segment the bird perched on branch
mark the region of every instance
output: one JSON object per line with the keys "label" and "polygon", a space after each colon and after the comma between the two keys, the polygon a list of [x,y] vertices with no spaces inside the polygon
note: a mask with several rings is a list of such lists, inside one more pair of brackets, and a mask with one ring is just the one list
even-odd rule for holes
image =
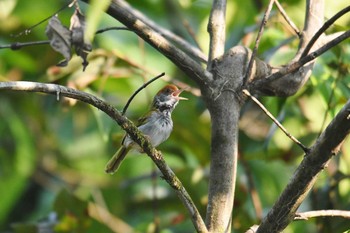
{"label": "bird perched on branch", "polygon": [[[186,98],[179,96],[183,89],[179,89],[174,85],[166,85],[156,94],[154,98],[149,112],[142,117],[138,121],[138,129],[150,140],[151,144],[155,147],[165,141],[170,135],[173,128],[173,123],[171,118],[171,114],[174,109],[180,100],[186,100]],[[126,134],[123,139],[121,148],[116,152],[106,165],[105,169],[106,173],[112,173],[116,172],[126,155],[131,149],[135,149],[142,153],[142,149]]]}

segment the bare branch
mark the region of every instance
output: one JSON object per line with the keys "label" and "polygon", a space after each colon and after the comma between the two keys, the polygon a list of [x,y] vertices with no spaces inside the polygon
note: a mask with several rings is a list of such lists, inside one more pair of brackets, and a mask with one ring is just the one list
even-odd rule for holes
{"label": "bare branch", "polygon": [[14,50],[18,50],[24,47],[36,45],[43,45],[50,44],[50,41],[48,40],[44,41],[40,41],[26,42],[20,43],[22,42],[16,42],[11,44],[5,45],[0,45],[0,49],[6,49],[8,48]]}
{"label": "bare branch", "polygon": [[[275,87],[271,87],[271,83],[273,84],[274,81],[282,80],[283,76],[290,74],[296,71],[302,67],[307,63],[314,60],[316,58],[333,47],[337,45],[350,37],[350,29],[329,42],[318,49],[297,61],[288,65],[288,66],[282,68],[278,71],[265,78],[256,80],[252,82],[251,91],[252,93],[265,94],[272,95],[270,94],[280,95],[273,89]],[[282,89],[285,87],[280,87]]]}
{"label": "bare branch", "polygon": [[[302,34],[298,51],[296,55],[293,60],[294,61],[300,59],[301,55],[302,52],[307,45],[310,40],[321,26],[322,26],[324,17],[324,0],[307,0],[306,3],[306,12],[303,31],[302,30]],[[311,70],[312,68],[313,67],[308,68]]]}
{"label": "bare branch", "polygon": [[[122,0],[120,1],[112,1],[124,10],[126,10],[131,13],[149,27],[153,29],[156,32],[179,45],[182,49],[195,58],[202,62],[207,62],[207,58],[205,54],[199,49],[195,47],[182,38],[170,31],[162,27],[144,15],[144,14],[137,10],[132,8],[128,3]],[[88,0],[84,0],[82,1],[88,2]],[[117,17],[112,16],[115,18]]]}
{"label": "bare branch", "polygon": [[262,222],[258,229],[257,233],[267,232],[271,233],[280,232],[294,219],[296,211],[304,200],[317,179],[317,177],[327,165],[332,157],[336,155],[340,149],[341,146],[346,137],[350,132],[350,101],[348,101],[320,136],[310,150],[309,154],[305,156],[303,160],[295,172],[291,180],[278,199],[271,210]]}
{"label": "bare branch", "polygon": [[126,26],[131,29],[137,34],[144,40],[160,52],[169,59],[186,74],[200,85],[206,84],[212,80],[212,75],[208,72],[198,63],[181,50],[176,47],[172,44],[159,33],[152,27],[148,25],[151,22],[147,21],[147,23],[143,21],[145,16],[140,17],[141,13],[135,10],[128,4],[122,0],[113,0],[107,11],[107,13],[122,23]]}
{"label": "bare branch", "polygon": [[166,38],[172,41],[177,44],[185,51],[193,57],[197,59],[202,62],[207,63],[207,56],[198,48],[192,45],[182,38],[170,31],[160,26],[153,21],[148,18],[144,15],[136,10],[134,10],[134,13],[137,13],[137,17],[152,28],[154,30],[162,35]]}
{"label": "bare branch", "polygon": [[159,75],[153,78],[147,82],[142,85],[139,89],[137,89],[129,99],[123,109],[122,114],[123,115],[125,115],[127,109],[131,102],[134,98],[139,92],[150,84],[154,81],[165,75],[165,73],[164,72]]}
{"label": "bare branch", "polygon": [[323,26],[316,32],[307,45],[304,50],[301,56],[301,58],[305,57],[309,52],[315,43],[322,34],[338,19],[342,16],[350,11],[350,6],[348,6],[340,11],[331,18],[325,22]]}
{"label": "bare branch", "polygon": [[301,36],[301,32],[300,31],[284,10],[282,6],[279,2],[278,0],[275,0],[275,3],[279,11],[285,20],[290,26],[296,34],[297,35],[300,37]]}
{"label": "bare branch", "polygon": [[109,31],[114,30],[118,30],[116,31],[120,30],[133,31],[126,27],[106,27],[108,28],[103,28],[96,31],[95,33],[96,35],[99,34]]}
{"label": "bare branch", "polygon": [[210,36],[209,59],[208,63],[207,70],[211,70],[211,64],[214,59],[218,58],[223,55],[225,51],[226,23],[226,0],[214,0],[213,3],[208,24],[208,31]]}
{"label": "bare branch", "polygon": [[183,20],[183,25],[185,28],[187,32],[190,36],[197,47],[202,51],[202,49],[201,49],[197,39],[195,33],[188,20]]}
{"label": "bare branch", "polygon": [[162,173],[163,177],[166,181],[174,190],[190,214],[193,224],[198,232],[207,232],[205,224],[191,198],[180,181],[171,169],[166,163],[160,151],[156,150],[149,141],[130,120],[120,114],[114,107],[93,95],[67,87],[54,84],[50,84],[31,82],[20,81],[18,82],[0,82],[0,90],[26,91],[31,92],[40,92],[55,95],[59,98],[59,96],[63,96],[79,100],[95,107],[104,112],[112,119],[123,129],[127,132],[134,141],[140,145],[144,152],[151,158]]}
{"label": "bare branch", "polygon": [[252,71],[254,60],[257,53],[258,48],[260,43],[260,40],[262,36],[264,28],[266,24],[272,8],[274,1],[275,0],[270,0],[269,4],[265,12],[264,16],[260,25],[259,31],[257,36],[253,50],[253,51],[250,58],[245,76],[243,82],[243,86],[245,86],[245,85],[250,78]]}
{"label": "bare branch", "polygon": [[64,5],[59,9],[55,12],[46,18],[37,23],[33,25],[21,32],[15,35],[11,35],[14,37],[18,37],[23,35],[27,35],[36,27],[44,22],[48,20],[55,15],[69,7],[71,7],[71,4],[74,2],[72,1],[70,2],[69,2]]}
{"label": "bare branch", "polygon": [[[43,45],[50,44],[50,40],[45,40],[47,41],[42,41],[24,42],[17,42],[7,45],[0,45],[0,49],[11,48],[9,49],[16,50],[21,49],[21,48],[29,46]],[[105,28],[97,30],[95,34],[99,34],[103,33],[107,31],[114,30],[124,30],[131,31],[131,30],[125,27],[107,27],[109,28]],[[29,30],[28,28],[27,30]]]}
{"label": "bare branch", "polygon": [[260,108],[276,125],[282,130],[282,132],[301,148],[306,154],[309,152],[309,148],[308,148],[301,143],[301,142],[288,132],[280,122],[270,113],[260,101],[253,96],[252,96],[248,90],[244,89],[243,92],[246,95],[252,99]]}
{"label": "bare branch", "polygon": [[310,211],[306,212],[296,213],[295,216],[294,220],[308,220],[309,218],[322,217],[340,217],[350,219],[350,211],[338,210],[318,210],[316,211]]}

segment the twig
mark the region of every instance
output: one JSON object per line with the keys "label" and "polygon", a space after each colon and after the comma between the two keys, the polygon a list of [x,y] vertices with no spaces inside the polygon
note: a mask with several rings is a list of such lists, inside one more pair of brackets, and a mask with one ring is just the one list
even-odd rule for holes
{"label": "twig", "polygon": [[36,45],[43,45],[50,44],[50,41],[48,40],[44,41],[40,41],[26,42],[20,43],[22,42],[17,42],[7,45],[0,45],[0,49],[10,48],[10,49],[14,50],[18,50],[22,48],[23,47],[31,46]]}
{"label": "twig", "polygon": [[132,30],[126,27],[109,27],[101,29],[100,29],[95,32],[96,35],[102,33],[103,33],[107,31],[114,30],[121,30],[132,31]]}
{"label": "twig", "polygon": [[197,47],[201,50],[200,46],[197,40],[195,33],[190,24],[188,21],[189,20],[183,20],[183,22],[182,22],[186,30],[190,36]]}
{"label": "twig", "polygon": [[279,2],[278,0],[275,0],[275,3],[279,11],[285,20],[293,30],[299,38],[301,37],[301,33],[300,31],[284,10],[282,6]]}
{"label": "twig", "polygon": [[257,80],[252,83],[253,89],[261,87],[263,87],[269,83],[284,76],[297,70],[307,63],[313,60],[327,51],[333,47],[337,45],[346,39],[350,38],[350,30],[348,30],[329,42],[318,49],[297,61],[283,68],[267,77],[266,78]]}
{"label": "twig", "polygon": [[[316,211],[311,211],[296,213],[294,217],[294,221],[307,220],[309,220],[309,218],[322,217],[340,217],[350,219],[350,211],[338,210],[318,210]],[[256,233],[259,226],[258,225],[254,225],[248,230],[244,233]]]}
{"label": "twig", "polygon": [[165,161],[160,151],[156,150],[149,141],[138,129],[131,121],[124,116],[121,115],[119,111],[109,104],[95,96],[87,93],[63,86],[54,84],[50,84],[31,82],[19,81],[17,82],[0,82],[0,90],[26,91],[31,92],[40,92],[55,95],[58,97],[62,95],[63,96],[79,100],[95,107],[106,113],[110,118],[117,122],[120,127],[126,131],[129,135],[143,150],[154,162],[158,168],[162,173],[163,177],[166,181],[174,190],[177,194],[179,198],[187,209],[191,217],[192,221],[198,232],[208,232],[204,222],[190,196],[178,178]]}
{"label": "twig", "polygon": [[338,19],[345,14],[350,11],[350,6],[348,6],[340,11],[324,23],[322,27],[316,32],[307,45],[304,50],[301,56],[301,58],[304,58],[309,52],[314,44],[317,40],[332,24]]}
{"label": "twig", "polygon": [[24,35],[22,34],[29,35],[27,34],[31,33],[32,29],[33,29],[44,22],[48,20],[53,16],[57,14],[62,11],[68,7],[73,3],[71,2],[68,3],[63,6],[58,10],[46,18],[35,24],[21,32],[15,35],[11,35],[14,37],[18,37]]}
{"label": "twig", "polygon": [[340,217],[350,219],[350,211],[338,210],[319,210],[315,211],[311,211],[298,213],[295,214],[294,220],[308,220],[309,218],[322,217]]}
{"label": "twig", "polygon": [[260,101],[253,96],[252,96],[248,90],[244,89],[243,92],[246,95],[252,99],[261,109],[285,134],[288,137],[295,143],[302,148],[306,155],[309,153],[309,148],[308,148],[305,146],[297,139],[288,132],[284,127],[264,106]]}
{"label": "twig", "polygon": [[129,99],[126,104],[122,111],[122,115],[124,116],[126,111],[129,106],[131,102],[134,98],[139,92],[150,84],[154,81],[165,75],[165,73],[164,72],[159,75],[153,78],[147,82],[143,84],[140,88],[137,89]]}
{"label": "twig", "polygon": [[[48,40],[44,41],[40,41],[26,42],[17,42],[7,45],[0,45],[0,49],[11,48],[9,49],[16,50],[21,49],[21,48],[29,46],[42,45],[50,44],[50,41]],[[125,27],[108,27],[106,28],[100,29],[95,32],[96,35],[99,34],[103,33],[107,31],[114,30],[122,30],[133,31]]]}
{"label": "twig", "polygon": [[212,61],[217,58],[223,55],[225,51],[225,40],[226,32],[225,34],[226,24],[226,0],[214,0],[212,6],[207,30],[208,30],[210,37],[209,60],[208,58],[207,70],[211,70]]}
{"label": "twig", "polygon": [[248,65],[246,73],[243,80],[243,86],[245,86],[251,75],[252,70],[255,57],[257,53],[258,48],[260,43],[260,40],[262,36],[264,28],[266,24],[272,8],[274,1],[275,0],[270,0],[269,3],[269,4],[266,10],[263,18],[261,22],[259,30],[255,43],[250,59]]}

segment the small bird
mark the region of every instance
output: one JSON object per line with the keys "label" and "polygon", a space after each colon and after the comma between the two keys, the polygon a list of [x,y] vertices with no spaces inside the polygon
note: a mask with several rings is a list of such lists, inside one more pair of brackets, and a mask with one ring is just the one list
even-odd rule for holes
{"label": "small bird", "polygon": [[[180,100],[187,100],[187,98],[181,97],[178,95],[185,89],[179,89],[174,85],[171,84],[164,87],[156,94],[154,98],[149,112],[138,120],[138,129],[150,140],[151,144],[155,147],[167,140],[170,135],[173,128],[173,123],[171,118],[171,114],[174,109]],[[106,165],[105,170],[106,173],[112,173],[116,172],[126,155],[131,149],[135,149],[142,153],[142,149],[126,134],[123,139],[121,148],[116,152]]]}

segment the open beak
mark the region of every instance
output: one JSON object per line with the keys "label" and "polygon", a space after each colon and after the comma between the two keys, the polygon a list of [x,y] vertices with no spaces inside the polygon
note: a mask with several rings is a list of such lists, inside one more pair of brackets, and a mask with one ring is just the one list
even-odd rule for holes
{"label": "open beak", "polygon": [[174,95],[172,96],[178,100],[189,100],[187,98],[179,96],[183,91],[187,89],[188,88],[184,88],[174,91],[172,95]]}

